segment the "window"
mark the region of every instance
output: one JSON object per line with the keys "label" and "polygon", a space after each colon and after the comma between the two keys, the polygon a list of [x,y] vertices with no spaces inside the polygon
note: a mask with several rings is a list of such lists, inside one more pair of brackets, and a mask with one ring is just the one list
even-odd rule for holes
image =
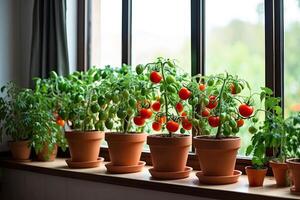
{"label": "window", "polygon": [[122,1],[116,0],[92,0],[91,3],[91,39],[90,43],[91,47],[91,51],[90,60],[91,66],[104,67],[105,65],[120,66],[121,62],[121,38],[122,16]]}
{"label": "window", "polygon": [[297,0],[285,0],[284,3],[284,32],[285,38],[284,45],[285,43],[284,56],[285,56],[284,61],[284,78],[285,92],[284,96],[285,104],[285,112],[286,116],[294,111],[300,111],[300,81],[299,77],[300,69],[300,62],[299,58],[300,50],[300,2]]}
{"label": "window", "polygon": [[[253,93],[259,91],[260,87],[266,85],[275,91],[275,95],[279,96],[283,95],[281,88],[284,86],[281,79],[273,79],[282,76],[281,70],[284,69],[285,75],[285,97],[284,95],[286,113],[295,110],[300,111],[300,82],[297,78],[298,61],[298,47],[297,42],[299,37],[297,32],[300,27],[300,5],[298,0],[287,0],[277,1],[255,0],[248,1],[232,0],[127,0],[120,1],[116,0],[92,0],[92,13],[91,17],[92,32],[90,60],[92,65],[102,66],[108,64],[120,66],[122,57],[131,56],[132,65],[151,62],[158,56],[173,58],[177,59],[183,71],[190,73],[204,70],[206,74],[227,72],[236,74],[250,82]],[[283,48],[278,39],[283,33],[281,21],[277,19],[283,14],[285,19],[285,55],[284,64],[279,52]],[[245,125],[239,134],[242,138],[242,147],[239,153],[243,155],[251,137]],[[122,27],[127,30],[131,40],[122,36]],[[121,52],[122,44],[129,47],[128,51]],[[122,24],[122,19],[125,16],[129,18],[128,22]],[[285,4],[285,13],[283,13],[282,2]],[[122,14],[122,8],[127,11]]]}
{"label": "window", "polygon": [[[237,0],[228,0],[224,1],[218,0],[210,0],[206,2],[205,14],[206,46],[205,52],[206,58],[206,74],[221,73],[226,71],[232,74],[235,74],[248,81],[252,87],[253,92],[258,92],[261,86],[265,86],[265,61],[264,28],[264,1],[262,0],[243,1]],[[240,154],[244,154],[247,146],[249,145],[251,136],[247,131],[248,127],[244,125],[238,135],[242,137],[242,144],[240,150]],[[256,100],[259,101],[259,96]]]}
{"label": "window", "polygon": [[191,40],[190,25],[191,27],[190,12],[190,1],[184,0],[139,0],[132,0],[132,62],[133,66],[142,63],[150,63],[158,57],[165,57],[177,59],[179,64],[184,72],[191,73]]}

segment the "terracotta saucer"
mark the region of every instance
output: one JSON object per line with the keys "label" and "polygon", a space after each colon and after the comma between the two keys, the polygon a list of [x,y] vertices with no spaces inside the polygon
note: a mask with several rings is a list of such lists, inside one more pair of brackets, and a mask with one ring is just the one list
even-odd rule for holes
{"label": "terracotta saucer", "polygon": [[196,173],[196,175],[198,178],[200,183],[203,183],[213,185],[217,185],[230,184],[235,183],[239,180],[238,179],[242,173],[242,172],[238,170],[234,170],[234,174],[231,176],[204,176],[202,171]]}
{"label": "terracotta saucer", "polygon": [[31,162],[33,160],[29,159],[21,160],[16,159],[12,159],[12,161],[17,162]]}
{"label": "terracotta saucer", "polygon": [[92,168],[97,167],[101,164],[100,163],[104,161],[104,158],[100,157],[95,161],[85,162],[72,162],[71,159],[66,160],[67,165],[68,163],[69,168]]}
{"label": "terracotta saucer", "polygon": [[153,178],[158,179],[164,180],[168,180],[181,179],[189,177],[190,172],[194,169],[193,168],[186,166],[184,170],[184,171],[173,172],[169,172],[155,171],[154,168],[150,168],[149,171]]}
{"label": "terracotta saucer", "polygon": [[140,172],[143,168],[145,166],[146,162],[142,161],[138,161],[140,162],[136,165],[126,166],[115,166],[111,164],[113,163],[109,163],[104,166],[107,168],[107,172],[110,173],[114,173],[118,174],[125,173],[131,173]]}
{"label": "terracotta saucer", "polygon": [[300,191],[296,191],[295,188],[295,186],[292,186],[290,189],[291,193],[296,195],[300,195]]}

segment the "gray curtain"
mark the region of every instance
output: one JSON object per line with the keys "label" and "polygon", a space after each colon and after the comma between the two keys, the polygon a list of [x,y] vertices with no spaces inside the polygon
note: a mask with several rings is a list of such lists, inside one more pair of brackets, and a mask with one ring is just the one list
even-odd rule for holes
{"label": "gray curtain", "polygon": [[66,20],[66,0],[35,0],[34,4],[33,17],[31,56],[30,63],[30,80],[34,77],[41,77],[46,78],[52,70],[56,72],[61,75],[65,75],[69,73],[69,67],[68,52],[67,43]]}

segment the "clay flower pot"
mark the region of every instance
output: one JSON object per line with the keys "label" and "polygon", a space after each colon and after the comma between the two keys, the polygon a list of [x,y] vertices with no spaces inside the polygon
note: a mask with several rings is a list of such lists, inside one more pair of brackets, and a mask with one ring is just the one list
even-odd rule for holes
{"label": "clay flower pot", "polygon": [[249,186],[252,187],[256,187],[263,186],[264,179],[266,175],[267,172],[267,168],[261,169],[256,169],[251,166],[247,166],[246,168],[245,166],[246,173],[248,177]]}
{"label": "clay flower pot", "polygon": [[141,153],[147,136],[145,133],[115,133],[111,132],[105,134],[105,140],[107,141],[111,163],[106,166],[109,172],[114,173],[131,173],[141,171],[146,162],[140,162]]}
{"label": "clay flower pot", "polygon": [[31,151],[30,142],[29,140],[26,140],[22,141],[9,141],[9,147],[11,151],[13,159],[15,160],[22,161],[27,161],[29,160]]}
{"label": "clay flower pot", "polygon": [[289,182],[288,173],[288,168],[287,163],[283,163],[271,161],[269,162],[273,172],[276,182],[277,186],[281,187],[285,187],[288,186]]}
{"label": "clay flower pot", "polygon": [[291,189],[292,192],[296,192],[299,193],[300,191],[300,159],[289,159],[285,162],[287,162],[288,168],[291,172],[292,175],[292,179],[293,185]]}
{"label": "clay flower pot", "polygon": [[199,159],[200,167],[204,176],[230,176],[234,175],[234,171],[236,160],[237,152],[240,147],[241,142],[239,137],[233,137],[227,138],[217,139],[213,137],[205,136],[198,136],[193,138],[193,143],[195,147],[198,158]]}
{"label": "clay flower pot", "polygon": [[52,151],[53,152],[49,152],[48,145],[44,145],[43,149],[39,152],[37,154],[37,160],[40,161],[54,161],[56,159],[58,146],[56,145],[54,145],[54,147]]}
{"label": "clay flower pot", "polygon": [[86,132],[78,131],[67,131],[65,134],[69,147],[69,149],[71,156],[71,162],[86,162],[84,163],[91,162],[95,162],[98,160],[100,151],[100,145],[101,141],[104,137],[104,132],[98,131],[84,131]]}
{"label": "clay flower pot", "polygon": [[175,172],[184,171],[186,168],[186,164],[189,152],[192,142],[191,136],[187,135],[173,134],[172,137],[168,137],[168,135],[164,134],[157,134],[155,135],[149,135],[147,138],[147,144],[149,145],[152,159],[153,170],[160,172]]}

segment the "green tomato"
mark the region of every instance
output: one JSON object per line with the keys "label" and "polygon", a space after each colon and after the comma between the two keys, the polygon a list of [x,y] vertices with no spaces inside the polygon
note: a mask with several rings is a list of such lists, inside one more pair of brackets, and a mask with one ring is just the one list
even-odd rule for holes
{"label": "green tomato", "polygon": [[134,113],[133,109],[129,108],[127,110],[127,114],[128,116],[132,116]]}
{"label": "green tomato", "polygon": [[98,103],[95,103],[91,105],[91,110],[94,114],[95,113],[99,112],[101,108],[100,107]]}
{"label": "green tomato", "polygon": [[84,95],[77,94],[75,97],[75,103],[80,103],[84,101],[85,100],[83,96]]}
{"label": "green tomato", "polygon": [[131,107],[134,108],[136,107],[137,102],[134,98],[130,98],[128,102]]}
{"label": "green tomato", "polygon": [[92,101],[96,101],[98,98],[98,96],[94,94],[95,95],[92,95],[91,99]]}
{"label": "green tomato", "polygon": [[194,106],[197,105],[199,101],[197,97],[193,98],[193,99],[191,103],[193,104],[190,104]]}
{"label": "green tomato", "polygon": [[227,123],[224,127],[224,129],[223,133],[225,136],[229,136],[231,133],[231,128]]}
{"label": "green tomato", "polygon": [[185,129],[183,128],[181,128],[180,131],[180,133],[184,134],[185,133]]}
{"label": "green tomato", "polygon": [[205,106],[209,104],[209,98],[205,97],[203,100],[203,102]]}
{"label": "green tomato", "polygon": [[102,96],[101,95],[98,99],[98,103],[101,107],[102,106],[106,104],[106,99]]}
{"label": "green tomato", "polygon": [[259,122],[258,121],[258,118],[254,117],[253,119],[252,117],[252,121],[255,123]]}
{"label": "green tomato", "polygon": [[257,130],[254,126],[250,126],[248,129],[248,131],[252,134],[256,133],[257,131]]}
{"label": "green tomato", "polygon": [[207,85],[210,86],[214,85],[214,80],[212,78],[208,80]]}
{"label": "green tomato", "polygon": [[139,75],[143,73],[144,69],[143,65],[140,64],[136,66],[136,73]]}
{"label": "green tomato", "polygon": [[114,103],[118,103],[120,99],[119,98],[118,94],[114,94],[116,95],[113,95],[112,100]]}
{"label": "green tomato", "polygon": [[108,115],[106,111],[101,109],[99,112],[99,116],[98,114],[99,120],[104,121],[108,118]]}
{"label": "green tomato", "polygon": [[172,85],[168,85],[167,88],[168,92],[172,93],[176,93],[176,88]]}
{"label": "green tomato", "polygon": [[123,119],[127,116],[127,112],[123,109],[119,109],[117,112],[117,117],[121,119]]}
{"label": "green tomato", "polygon": [[239,128],[237,127],[233,128],[232,127],[232,132],[235,134],[239,132]]}
{"label": "green tomato", "polygon": [[237,123],[236,122],[232,117],[229,122],[229,124],[232,128],[236,128],[237,127]]}
{"label": "green tomato", "polygon": [[111,119],[107,119],[105,122],[105,127],[108,129],[112,129],[113,127],[113,121]]}
{"label": "green tomato", "polygon": [[221,121],[225,121],[227,116],[227,114],[225,113],[221,113],[220,118]]}
{"label": "green tomato", "polygon": [[130,94],[129,94],[128,90],[123,90],[122,94],[123,98],[128,99]]}
{"label": "green tomato", "polygon": [[169,75],[166,77],[166,82],[169,84],[175,83],[176,81],[174,77],[175,76]]}

